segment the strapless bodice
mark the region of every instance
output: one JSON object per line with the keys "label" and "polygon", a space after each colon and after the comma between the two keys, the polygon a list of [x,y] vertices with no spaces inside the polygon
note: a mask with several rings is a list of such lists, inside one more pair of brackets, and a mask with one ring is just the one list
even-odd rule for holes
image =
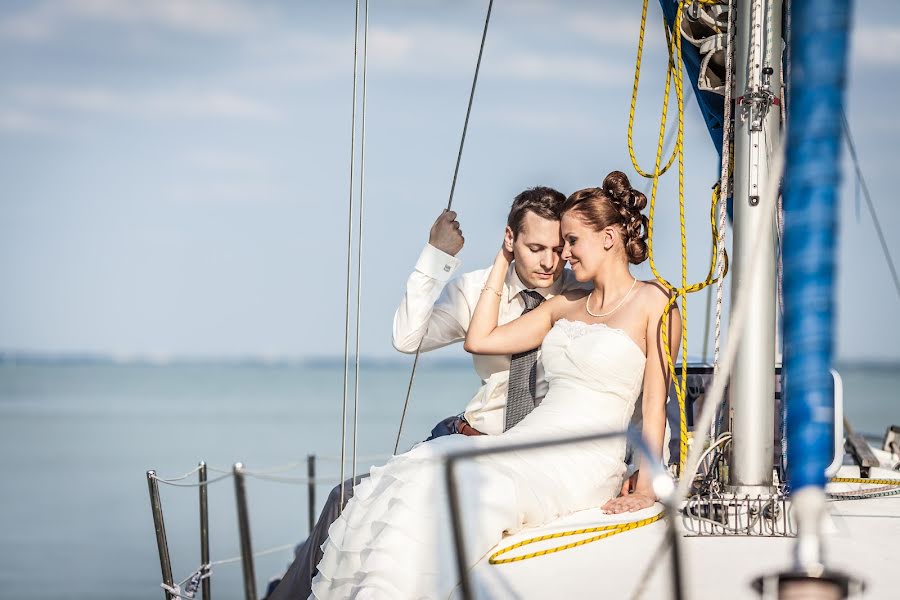
{"label": "strapless bodice", "polygon": [[580,387],[595,393],[612,394],[632,404],[640,393],[646,360],[643,352],[625,331],[602,324],[592,324],[564,319],[559,319],[545,338],[542,348],[542,359],[546,377],[551,389],[562,386],[572,389]]}

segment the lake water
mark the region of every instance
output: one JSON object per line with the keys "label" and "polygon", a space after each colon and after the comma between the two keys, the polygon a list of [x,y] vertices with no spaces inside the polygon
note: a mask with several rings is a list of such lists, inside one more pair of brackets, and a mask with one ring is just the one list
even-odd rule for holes
{"label": "lake water", "polygon": [[[241,460],[251,470],[304,461],[308,452],[320,455],[319,476],[336,479],[339,472],[340,430],[341,368],[298,366],[214,366],[0,365],[0,598],[162,599],[163,595],[144,471],[153,468],[164,478],[183,474],[202,460],[224,469]],[[383,366],[362,369],[358,453],[365,456],[391,453],[409,374],[408,366]],[[250,479],[248,484],[254,551],[298,541],[307,531],[307,487]],[[479,384],[471,368],[426,365],[420,367],[402,446],[407,447],[426,436],[436,420],[459,411]],[[847,413],[857,430],[880,435],[889,423],[900,423],[900,369],[843,367]],[[162,486],[162,497],[176,580],[185,577],[199,565],[197,489]],[[239,554],[232,481],[210,485],[211,552],[213,561]],[[213,592],[220,599],[241,599],[239,563],[214,567]],[[287,550],[256,559],[259,588],[291,560]],[[320,503],[332,485],[318,487]],[[305,466],[286,475],[304,476]]]}

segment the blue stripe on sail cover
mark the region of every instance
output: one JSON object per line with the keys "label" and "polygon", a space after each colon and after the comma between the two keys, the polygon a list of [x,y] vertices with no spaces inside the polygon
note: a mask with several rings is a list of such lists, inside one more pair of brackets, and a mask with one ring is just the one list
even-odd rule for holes
{"label": "blue stripe on sail cover", "polygon": [[840,180],[841,116],[845,83],[850,7],[850,0],[794,0],[792,4],[791,61],[791,101],[789,105],[784,190],[784,364],[786,375],[788,458],[788,478],[793,491],[808,486],[825,486],[825,468],[831,463],[833,449],[833,408],[831,366],[833,349],[834,289],[838,205],[837,197]]}

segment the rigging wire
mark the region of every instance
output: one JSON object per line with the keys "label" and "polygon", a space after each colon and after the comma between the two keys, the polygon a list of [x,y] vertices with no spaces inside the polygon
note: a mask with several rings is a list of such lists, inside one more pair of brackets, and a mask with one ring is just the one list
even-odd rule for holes
{"label": "rigging wire", "polygon": [[[452,206],[468,126],[475,95],[476,87],[492,10],[493,0],[489,0],[477,59],[464,122],[446,210],[450,210]],[[414,357],[405,399],[402,411],[393,453],[397,454],[402,434],[403,427],[407,412],[423,342],[427,334],[427,328],[417,347]]]}
{"label": "rigging wire", "polygon": [[874,206],[866,180],[862,172],[854,141],[849,126],[848,120],[845,113],[842,108],[841,115],[843,128],[846,142],[854,167],[855,173],[861,189],[868,209],[872,217],[875,228],[897,292],[900,296],[900,278],[891,255]]}
{"label": "rigging wire", "polygon": [[358,218],[357,265],[357,281],[355,351],[353,427],[351,474],[352,481],[356,482],[359,404],[360,350],[360,336],[361,318],[363,257],[362,253],[364,226],[365,192],[365,150],[366,128],[367,84],[367,50],[369,19],[369,1],[365,0],[365,16],[363,44],[363,64],[360,151],[359,205]]}
{"label": "rigging wire", "polygon": [[481,41],[467,107],[457,158],[448,201],[447,210],[451,210],[459,170],[470,116],[472,107],[486,39],[493,4],[493,0],[489,0]]}
{"label": "rigging wire", "polygon": [[[352,98],[351,133],[350,156],[347,254],[346,281],[344,353],[342,407],[341,438],[341,456],[340,477],[343,482],[345,475],[345,464],[346,442],[349,365],[349,340],[350,334],[352,267],[353,218],[353,202],[356,136],[358,50],[360,1],[356,0],[355,5],[354,46]],[[341,486],[341,511],[343,508],[345,495],[343,486]]]}
{"label": "rigging wire", "polygon": [[[736,20],[734,0],[729,0],[725,67],[726,71],[724,104],[722,153],[720,171],[720,186],[718,234],[716,238],[716,251],[719,262],[717,271],[716,294],[716,306],[713,369],[714,375],[718,373],[721,348],[721,337],[724,294],[724,285],[726,253],[725,233],[727,224],[727,202],[732,193],[731,176],[730,170],[733,158],[733,125],[732,114],[735,26]],[[714,438],[718,425],[719,419],[714,419],[710,426],[710,436]]]}

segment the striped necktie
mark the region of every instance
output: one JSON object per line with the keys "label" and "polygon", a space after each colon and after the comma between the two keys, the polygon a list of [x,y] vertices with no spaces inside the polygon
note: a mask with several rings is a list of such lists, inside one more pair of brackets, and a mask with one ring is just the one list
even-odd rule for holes
{"label": "striped necktie", "polygon": [[[513,355],[511,361],[506,406],[504,431],[514,426],[535,408],[536,368],[538,347],[531,350]],[[544,297],[535,291],[526,290],[519,292],[525,304],[523,315],[529,312],[538,306],[544,301]]]}

